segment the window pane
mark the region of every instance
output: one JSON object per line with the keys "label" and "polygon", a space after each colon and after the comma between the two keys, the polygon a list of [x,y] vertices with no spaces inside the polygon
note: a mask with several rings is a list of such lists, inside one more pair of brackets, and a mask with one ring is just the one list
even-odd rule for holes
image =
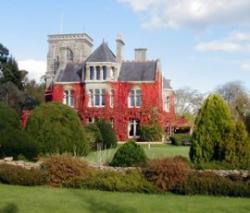
{"label": "window pane", "polygon": [[130,106],[133,106],[131,107],[135,106],[135,100],[134,96],[130,96]]}
{"label": "window pane", "polygon": [[134,136],[134,127],[133,123],[130,123],[129,121],[129,136]]}
{"label": "window pane", "polygon": [[139,136],[140,135],[139,132],[140,134],[139,129],[139,121],[135,121],[135,126],[136,124],[135,129],[135,136]]}
{"label": "window pane", "polygon": [[90,69],[90,80],[94,80],[94,67],[91,66]]}
{"label": "window pane", "polygon": [[100,67],[96,67],[96,80],[100,80]]}
{"label": "window pane", "polygon": [[95,94],[95,106],[99,106],[100,104],[100,95],[99,94]]}
{"label": "window pane", "polygon": [[103,66],[103,80],[106,80],[107,78],[107,67],[105,66]]}

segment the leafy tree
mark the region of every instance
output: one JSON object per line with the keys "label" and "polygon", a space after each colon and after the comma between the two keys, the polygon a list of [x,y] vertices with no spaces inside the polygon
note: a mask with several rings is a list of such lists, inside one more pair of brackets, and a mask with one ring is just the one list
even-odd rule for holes
{"label": "leafy tree", "polygon": [[0,66],[2,62],[3,63],[6,62],[9,55],[9,50],[0,43]]}
{"label": "leafy tree", "polygon": [[146,155],[143,149],[140,145],[136,144],[135,141],[131,140],[121,146],[117,151],[115,154],[111,163],[112,166],[119,166],[124,167],[133,166],[137,166],[146,162]]}
{"label": "leafy tree", "polygon": [[20,155],[22,155],[28,159],[32,159],[37,156],[37,148],[33,141],[31,139],[20,127],[20,120],[18,114],[12,109],[8,106],[2,103],[0,103],[0,157],[11,156],[13,156],[15,160]]}
{"label": "leafy tree", "polygon": [[194,128],[193,136],[193,140],[190,151],[190,157],[192,161],[196,163],[212,161],[221,161],[225,159],[226,146],[230,146],[226,143],[232,142],[231,138],[234,130],[234,124],[229,107],[228,106],[220,95],[215,94],[209,96],[204,103],[196,118]]}
{"label": "leafy tree", "polygon": [[42,104],[34,109],[27,122],[26,130],[33,138],[39,146],[39,151],[43,153],[63,153],[67,152],[72,153],[76,155],[86,155],[89,151],[89,143],[86,137],[86,133],[78,115],[75,110],[65,105],[59,103],[51,102],[52,103]]}

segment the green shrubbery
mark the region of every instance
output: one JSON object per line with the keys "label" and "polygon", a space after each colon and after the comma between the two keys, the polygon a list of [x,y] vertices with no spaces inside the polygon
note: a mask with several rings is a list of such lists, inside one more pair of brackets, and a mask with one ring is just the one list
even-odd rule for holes
{"label": "green shrubbery", "polygon": [[53,102],[49,103],[43,104],[33,110],[28,120],[26,127],[26,131],[31,135],[33,139],[37,144],[41,153],[63,153],[67,152],[76,155],[85,155],[89,152],[90,146],[86,136],[86,133],[78,115],[75,110],[65,105],[58,103]]}
{"label": "green shrubbery", "polygon": [[154,121],[150,122],[152,123],[142,125],[140,129],[140,136],[141,136],[140,140],[145,141],[162,141],[163,133],[163,131],[159,123],[160,122]]}
{"label": "green shrubbery", "polygon": [[135,141],[129,140],[131,141],[129,141],[121,146],[116,152],[110,164],[110,165],[114,166],[127,167],[134,166],[138,166],[144,164],[146,161],[146,155],[143,149],[140,145],[136,144]]}
{"label": "green shrubbery", "polygon": [[5,164],[1,164],[0,167],[0,182],[3,183],[17,185],[30,186],[43,185],[47,184],[47,173],[39,169],[30,169],[30,170],[23,168],[19,166],[9,165]]}
{"label": "green shrubbery", "polygon": [[174,135],[170,137],[170,140],[173,145],[179,146],[184,145],[191,144],[191,135],[182,133],[177,133],[179,134],[174,134]]}
{"label": "green shrubbery", "polygon": [[243,181],[241,177],[234,177],[234,181],[229,177],[222,177],[210,172],[192,172],[188,177],[186,181],[179,184],[173,189],[172,188],[172,192],[179,194],[192,195],[198,194],[211,195],[237,196],[240,197],[249,197],[250,195],[250,177],[245,178]]}
{"label": "green shrubbery", "polygon": [[105,120],[101,120],[103,119],[99,120],[98,119],[95,123],[87,125],[87,129],[92,141],[92,143],[95,148],[99,145],[104,149],[115,148],[117,145],[117,139],[114,131],[110,122]]}

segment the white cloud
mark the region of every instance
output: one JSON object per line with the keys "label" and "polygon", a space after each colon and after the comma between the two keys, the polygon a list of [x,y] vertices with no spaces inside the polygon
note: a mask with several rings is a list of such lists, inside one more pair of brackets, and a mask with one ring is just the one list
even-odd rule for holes
{"label": "white cloud", "polygon": [[172,27],[177,28],[184,27],[188,28],[197,29],[206,28],[211,26],[242,25],[249,25],[250,21],[250,0],[117,0],[117,1],[128,5],[137,13],[143,16],[143,26],[149,28],[153,28]]}
{"label": "white cloud", "polygon": [[241,69],[245,71],[249,71],[250,73],[250,61],[244,61],[246,62],[242,62],[241,67]]}
{"label": "white cloud", "polygon": [[204,52],[207,51],[216,51],[233,52],[246,51],[250,51],[250,33],[248,32],[234,32],[225,38],[220,40],[216,40],[205,42],[198,43],[195,47],[196,50]]}
{"label": "white cloud", "polygon": [[35,79],[38,83],[40,80],[41,76],[43,76],[45,74],[47,65],[46,66],[46,61],[38,60],[28,59],[26,60],[22,60],[18,61],[19,70],[20,69],[22,69],[28,71],[28,78],[31,79]]}

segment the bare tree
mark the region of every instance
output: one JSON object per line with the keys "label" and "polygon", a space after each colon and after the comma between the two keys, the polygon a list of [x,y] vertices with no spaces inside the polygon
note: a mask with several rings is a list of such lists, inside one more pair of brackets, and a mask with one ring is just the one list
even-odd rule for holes
{"label": "bare tree", "polygon": [[178,115],[183,115],[187,113],[193,115],[195,115],[199,110],[202,104],[204,99],[204,95],[197,90],[189,88],[190,87],[186,87],[176,90],[175,101],[176,111]]}

